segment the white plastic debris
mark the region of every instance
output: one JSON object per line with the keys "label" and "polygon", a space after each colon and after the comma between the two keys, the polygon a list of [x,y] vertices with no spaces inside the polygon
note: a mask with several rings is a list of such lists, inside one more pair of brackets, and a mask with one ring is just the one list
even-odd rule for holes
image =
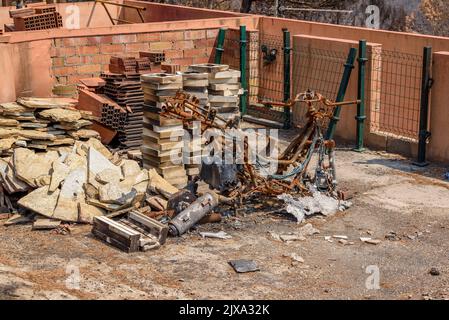
{"label": "white plastic debris", "polygon": [[200,234],[203,238],[207,237],[209,238],[226,239],[231,239],[232,237],[232,236],[223,231],[219,231],[221,232],[212,233],[214,232],[200,232]]}
{"label": "white plastic debris", "polygon": [[312,196],[294,198],[291,194],[282,194],[277,197],[286,203],[285,210],[296,218],[297,222],[300,223],[304,220],[305,216],[316,214],[321,214],[325,216],[334,214],[338,211],[343,211],[350,207],[353,203],[346,201],[342,201],[326,195],[318,191],[312,187],[309,188],[312,193]]}

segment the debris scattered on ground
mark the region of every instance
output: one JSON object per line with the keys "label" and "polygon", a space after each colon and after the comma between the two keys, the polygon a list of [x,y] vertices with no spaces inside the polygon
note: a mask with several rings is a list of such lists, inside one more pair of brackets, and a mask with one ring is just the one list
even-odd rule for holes
{"label": "debris scattered on ground", "polygon": [[338,211],[343,211],[349,208],[352,204],[347,201],[341,201],[315,190],[311,187],[312,196],[300,197],[294,197],[290,194],[283,194],[278,196],[278,198],[286,203],[285,210],[296,218],[297,222],[300,223],[304,220],[307,215],[320,214],[326,216],[334,214]]}
{"label": "debris scattered on ground", "polygon": [[377,239],[373,239],[369,237],[360,237],[360,240],[365,243],[376,245],[380,244],[381,242],[381,240]]}
{"label": "debris scattered on ground", "polygon": [[342,239],[346,240],[349,238],[347,236],[343,235],[333,235],[332,237],[336,239]]}
{"label": "debris scattered on ground", "polygon": [[255,261],[251,260],[239,259],[241,260],[233,260],[229,261],[229,263],[234,269],[237,273],[246,273],[251,272],[260,271],[259,267]]}
{"label": "debris scattered on ground", "polygon": [[297,265],[295,264],[301,263],[301,264],[305,262],[305,261],[302,257],[295,253],[289,253],[291,254],[287,254],[283,256],[288,257],[292,259],[292,265]]}
{"label": "debris scattered on ground", "polygon": [[439,276],[440,274],[440,272],[437,268],[433,267],[432,267],[429,272],[429,274],[431,274],[433,276]]}
{"label": "debris scattered on ground", "polygon": [[397,235],[397,233],[393,231],[390,231],[389,233],[385,235],[385,239],[392,241],[400,241],[401,239],[401,237]]}
{"label": "debris scattered on ground", "polygon": [[297,232],[293,232],[285,234],[280,234],[273,232],[270,231],[269,233],[274,240],[287,242],[296,241],[302,241],[306,240],[306,236],[311,236],[315,234],[319,234],[321,232],[320,231],[312,226],[313,225],[309,223],[301,227]]}
{"label": "debris scattered on ground", "polygon": [[204,238],[209,238],[226,239],[231,239],[232,237],[232,236],[223,231],[219,231],[221,232],[200,232],[200,235]]}

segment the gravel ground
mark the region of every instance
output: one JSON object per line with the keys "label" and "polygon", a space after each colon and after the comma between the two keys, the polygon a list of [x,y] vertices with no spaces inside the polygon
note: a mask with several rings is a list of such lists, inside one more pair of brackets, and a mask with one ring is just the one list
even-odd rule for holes
{"label": "gravel ground", "polygon": [[[449,184],[441,179],[445,168],[434,165],[418,170],[411,165],[409,160],[393,155],[369,151],[361,154],[340,148],[337,152],[337,164],[340,188],[354,192],[353,205],[349,210],[328,217],[314,216],[306,220],[321,232],[302,241],[284,242],[273,239],[269,232],[280,234],[297,232],[300,227],[291,217],[258,210],[249,204],[246,213],[217,224],[203,225],[179,238],[171,238],[159,250],[142,253],[126,254],[95,239],[90,232],[91,226],[75,226],[70,235],[59,235],[46,231],[31,231],[31,225],[4,226],[0,222],[0,299],[7,299],[431,299],[449,299]],[[251,259],[257,262],[261,271],[237,275],[227,262],[234,259]],[[225,240],[201,238],[198,231],[226,231],[233,238]],[[348,243],[342,244],[336,238],[326,241],[325,236],[343,235],[348,237]],[[361,242],[360,236],[382,240],[378,245]],[[304,262],[296,262],[289,256],[293,253],[303,258]],[[430,275],[431,268],[436,268],[438,275]],[[385,238],[392,231],[397,237]]]}

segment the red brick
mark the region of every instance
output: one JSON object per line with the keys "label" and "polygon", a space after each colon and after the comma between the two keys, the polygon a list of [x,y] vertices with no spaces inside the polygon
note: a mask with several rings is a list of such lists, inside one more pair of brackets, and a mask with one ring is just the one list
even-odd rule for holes
{"label": "red brick", "polygon": [[206,36],[208,39],[211,38],[215,39],[218,35],[219,31],[219,29],[210,29],[206,31]]}
{"label": "red brick", "polygon": [[92,45],[90,46],[81,46],[77,47],[77,54],[80,55],[87,55],[98,54],[99,52],[99,50],[98,46]]}
{"label": "red brick", "polygon": [[184,32],[182,31],[174,31],[170,32],[165,32],[161,34],[161,41],[179,41],[184,39]]}
{"label": "red brick", "polygon": [[63,41],[63,46],[72,46],[87,45],[88,43],[87,38],[75,37],[77,38],[64,38]]}
{"label": "red brick", "polygon": [[149,44],[147,43],[132,43],[130,44],[126,44],[125,48],[126,52],[132,52],[145,51],[149,50]]}
{"label": "red brick", "polygon": [[76,55],[76,51],[75,47],[62,47],[60,48],[52,48],[51,53],[51,57],[58,57],[71,56]]}
{"label": "red brick", "polygon": [[[217,40],[215,39],[207,39],[207,47],[215,47],[217,42]],[[238,43],[237,41],[236,43]]]}
{"label": "red brick", "polygon": [[92,55],[94,56],[90,56],[89,63],[96,64],[109,64],[110,60],[110,56],[108,55]]}
{"label": "red brick", "polygon": [[65,76],[61,77],[56,77],[55,79],[56,84],[63,84],[63,85],[67,84],[67,79],[68,81],[67,77],[63,77]]}
{"label": "red brick", "polygon": [[123,53],[125,48],[126,47],[122,44],[102,44],[104,45],[100,45],[100,53]]}
{"label": "red brick", "polygon": [[81,58],[78,56],[73,56],[71,57],[67,57],[65,61],[66,65],[76,65],[81,63]]}
{"label": "red brick", "polygon": [[206,37],[206,31],[204,30],[188,30],[184,32],[184,40],[192,40],[205,39]]}
{"label": "red brick", "polygon": [[186,40],[184,41],[179,41],[175,42],[173,48],[176,49],[193,49],[194,47],[194,42],[191,40]]}
{"label": "red brick", "polygon": [[200,64],[212,62],[210,56],[206,56],[204,57],[194,57],[193,60],[193,64]]}
{"label": "red brick", "polygon": [[206,49],[204,48],[200,48],[198,49],[186,49],[182,52],[184,53],[183,56],[185,58],[193,58],[197,57],[206,56]]}
{"label": "red brick", "polygon": [[72,74],[74,75],[69,75],[67,78],[67,84],[75,84],[79,83],[79,80],[87,77],[85,76],[87,75]]}
{"label": "red brick", "polygon": [[142,34],[137,34],[137,42],[154,41],[161,41],[161,34],[159,33],[144,33]]}
{"label": "red brick", "polygon": [[181,50],[164,50],[165,56],[167,60],[170,59],[172,59],[183,58],[183,51]]}
{"label": "red brick", "polygon": [[52,58],[52,66],[55,67],[61,67],[65,65],[64,62],[64,57],[55,57],[57,58]]}
{"label": "red brick", "polygon": [[78,66],[77,68],[77,72],[80,74],[90,74],[100,72],[102,71],[102,66],[98,64],[94,64],[96,65],[86,65]]}
{"label": "red brick", "polygon": [[208,40],[206,39],[201,39],[197,40],[194,40],[194,47],[197,48],[206,48],[208,44]]}
{"label": "red brick", "polygon": [[192,58],[184,58],[180,59],[173,59],[172,58],[171,63],[176,64],[178,64],[182,66],[185,66],[193,64],[193,60],[195,60]]}
{"label": "red brick", "polygon": [[137,41],[137,38],[136,34],[128,34],[124,35],[120,35],[112,36],[112,43],[122,44],[123,43],[132,43]]}
{"label": "red brick", "polygon": [[88,45],[107,44],[111,44],[113,40],[113,36],[98,36],[94,37],[89,37],[85,39],[87,39],[87,43]]}
{"label": "red brick", "polygon": [[56,76],[65,76],[76,73],[76,67],[67,66],[65,67],[53,68],[53,74]]}
{"label": "red brick", "polygon": [[173,43],[171,42],[150,42],[150,50],[163,51],[173,49]]}

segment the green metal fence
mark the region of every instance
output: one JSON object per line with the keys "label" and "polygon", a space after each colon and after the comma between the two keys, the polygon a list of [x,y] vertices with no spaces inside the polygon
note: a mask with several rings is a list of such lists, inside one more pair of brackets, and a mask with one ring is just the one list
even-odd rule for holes
{"label": "green metal fence", "polygon": [[403,140],[410,140],[414,142],[418,140],[422,81],[423,59],[423,55],[405,53],[398,51],[392,51],[370,48],[368,51],[368,57],[366,82],[367,83],[365,100],[369,110],[370,126],[370,132]]}

